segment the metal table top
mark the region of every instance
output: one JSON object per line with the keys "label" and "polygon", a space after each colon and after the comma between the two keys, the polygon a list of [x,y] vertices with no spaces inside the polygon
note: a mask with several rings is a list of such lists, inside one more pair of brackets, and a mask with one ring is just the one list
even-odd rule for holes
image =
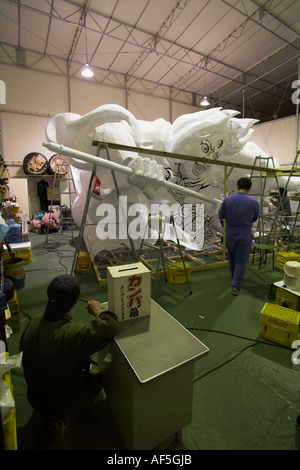
{"label": "metal table top", "polygon": [[116,343],[133,370],[140,382],[144,383],[157,377],[173,369],[189,362],[195,360],[208,353],[209,349],[162,308],[155,301],[151,300],[151,315],[137,319],[120,322],[120,329],[118,334],[115,338]]}

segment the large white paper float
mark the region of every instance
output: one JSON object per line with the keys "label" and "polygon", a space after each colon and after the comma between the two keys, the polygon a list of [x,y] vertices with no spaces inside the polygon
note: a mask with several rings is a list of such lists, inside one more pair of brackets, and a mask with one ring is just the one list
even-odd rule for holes
{"label": "large white paper float", "polygon": [[[258,121],[251,119],[238,119],[235,111],[215,108],[181,116],[172,124],[161,118],[151,122],[136,119],[130,112],[121,106],[111,104],[102,106],[83,116],[71,113],[58,114],[50,120],[46,130],[47,140],[89,155],[95,155],[96,149],[92,141],[98,141],[207,158],[213,161],[226,161],[253,165],[257,156],[268,157],[256,144],[247,141],[253,131],[252,126]],[[200,162],[154,156],[149,158],[163,166],[165,180],[203,196],[203,202],[189,194],[175,191],[171,188],[157,184],[156,177],[159,172],[155,166],[154,175],[150,172],[148,179],[143,173],[144,169],[140,170],[135,177],[130,177],[125,173],[115,172],[121,196],[128,206],[133,208],[130,222],[134,228],[136,237],[135,246],[139,246],[150,214],[155,204],[161,207],[186,207],[186,217],[190,219],[197,213],[196,228],[189,223],[183,223],[182,211],[175,216],[176,227],[181,243],[192,250],[206,248],[214,244],[216,231],[220,228],[214,200],[222,200],[224,189],[224,168],[220,165],[212,165]],[[89,248],[94,255],[100,251],[119,248],[121,244],[128,244],[122,227],[120,238],[119,213],[119,203],[111,169],[98,165],[96,174],[101,182],[101,200],[92,198],[90,202],[85,233]],[[73,172],[76,188],[78,195],[72,206],[74,220],[80,225],[93,163],[77,158],[68,156]],[[146,159],[145,155],[122,150],[110,149],[109,154],[111,161],[126,167],[134,167],[133,161],[138,162],[141,158]],[[236,182],[240,176],[250,176],[250,170],[235,168],[228,179],[228,192],[236,191]],[[289,181],[289,189],[297,189],[300,185],[300,178],[293,177]],[[267,189],[276,188],[274,178],[267,178]],[[170,225],[167,238],[176,241],[176,236]],[[109,234],[110,223],[117,226],[113,237],[104,234]],[[260,185],[259,179],[256,187],[255,180],[251,192],[258,193]],[[279,185],[286,186],[287,177],[279,177]],[[115,219],[106,210],[110,207],[115,208]],[[157,238],[157,233],[152,231],[150,242],[154,243]],[[267,160],[262,159],[258,165],[263,166],[267,165]],[[274,159],[275,167],[279,163]],[[105,153],[99,156],[105,158]]]}

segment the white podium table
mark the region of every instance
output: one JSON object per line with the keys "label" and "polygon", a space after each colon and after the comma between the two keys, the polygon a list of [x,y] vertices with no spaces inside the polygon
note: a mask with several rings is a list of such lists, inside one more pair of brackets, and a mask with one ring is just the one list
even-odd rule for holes
{"label": "white podium table", "polygon": [[166,439],[178,432],[192,421],[193,384],[194,376],[194,364],[197,359],[208,353],[209,349],[155,302],[151,299],[151,316],[121,322],[119,332],[115,339],[112,364],[106,377],[104,388],[113,413],[128,449],[145,450],[153,449]]}

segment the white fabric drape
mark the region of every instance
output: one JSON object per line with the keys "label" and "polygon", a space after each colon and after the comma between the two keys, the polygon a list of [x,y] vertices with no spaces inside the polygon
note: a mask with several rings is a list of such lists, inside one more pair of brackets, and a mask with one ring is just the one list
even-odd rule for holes
{"label": "white fabric drape", "polygon": [[[253,127],[254,131],[249,140],[250,141],[255,143],[267,154],[276,158],[280,165],[288,165],[293,163],[295,158],[296,140],[296,116],[291,116],[289,117],[265,123],[257,124]],[[298,151],[300,148],[298,144]]]}

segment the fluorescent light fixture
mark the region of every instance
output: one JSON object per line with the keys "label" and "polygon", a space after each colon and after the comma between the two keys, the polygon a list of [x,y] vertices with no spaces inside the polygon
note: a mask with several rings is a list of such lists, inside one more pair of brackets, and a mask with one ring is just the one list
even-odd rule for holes
{"label": "fluorescent light fixture", "polygon": [[202,106],[208,106],[210,105],[210,101],[209,103],[207,96],[204,96],[203,99],[200,104]]}
{"label": "fluorescent light fixture", "polygon": [[84,67],[81,72],[81,75],[87,78],[93,77],[94,75],[93,71],[90,69],[89,64],[86,63]]}

